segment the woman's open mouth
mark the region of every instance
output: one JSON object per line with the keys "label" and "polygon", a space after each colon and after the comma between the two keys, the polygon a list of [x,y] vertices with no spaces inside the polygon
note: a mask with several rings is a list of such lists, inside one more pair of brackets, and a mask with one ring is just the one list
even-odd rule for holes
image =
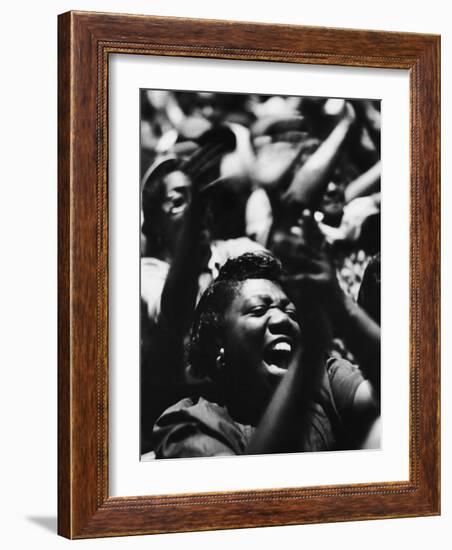
{"label": "woman's open mouth", "polygon": [[285,337],[281,338],[278,338],[269,343],[264,350],[263,359],[269,371],[276,374],[280,374],[284,372],[289,368],[291,360],[293,356],[293,347],[291,339]]}

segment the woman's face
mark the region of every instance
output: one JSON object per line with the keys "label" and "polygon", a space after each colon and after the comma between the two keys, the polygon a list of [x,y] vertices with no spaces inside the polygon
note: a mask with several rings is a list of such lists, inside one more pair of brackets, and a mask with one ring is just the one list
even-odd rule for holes
{"label": "woman's face", "polygon": [[345,185],[333,182],[329,182],[326,190],[322,198],[319,210],[325,214],[324,222],[331,225],[339,226],[342,218],[345,201],[344,193]]}
{"label": "woman's face", "polygon": [[225,351],[225,362],[228,371],[227,376],[243,388],[251,389],[261,395],[270,395],[291,364],[300,346],[300,327],[297,320],[295,308],[279,285],[265,279],[247,279],[239,288],[225,315],[224,347]]}
{"label": "woman's face", "polygon": [[191,183],[189,178],[181,171],[175,171],[170,173],[163,178],[164,191],[164,195],[162,203],[163,218],[163,222],[165,226],[165,230],[171,235],[176,234],[180,231],[186,210],[190,203],[191,199]]}

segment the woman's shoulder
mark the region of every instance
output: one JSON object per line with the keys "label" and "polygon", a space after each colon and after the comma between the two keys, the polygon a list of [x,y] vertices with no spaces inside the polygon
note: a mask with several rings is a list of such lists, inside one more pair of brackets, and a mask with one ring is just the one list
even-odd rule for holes
{"label": "woman's shoulder", "polygon": [[329,357],[326,362],[326,371],[333,398],[339,411],[344,411],[351,408],[357,390],[360,385],[365,379],[364,375],[359,367],[344,359],[333,357]]}
{"label": "woman's shoulder", "polygon": [[165,410],[154,426],[154,437],[156,441],[164,439],[168,441],[168,435],[171,435],[171,439],[179,441],[179,447],[183,449],[193,445],[193,438],[196,437],[196,447],[203,441],[203,447],[208,439],[208,448],[226,447],[231,450],[233,454],[241,454],[246,446],[249,436],[249,427],[241,425],[232,418],[225,407],[202,397],[188,397],[179,401]]}
{"label": "woman's shoulder", "polygon": [[239,425],[232,418],[225,407],[201,397],[187,397],[182,399],[165,410],[157,423],[163,418],[173,417],[184,418],[193,420],[197,420],[202,423],[217,428],[221,425],[228,424]]}

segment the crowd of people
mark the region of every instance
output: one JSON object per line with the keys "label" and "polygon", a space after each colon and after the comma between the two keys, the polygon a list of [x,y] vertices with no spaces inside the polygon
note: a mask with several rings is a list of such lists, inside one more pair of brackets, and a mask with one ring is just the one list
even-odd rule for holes
{"label": "crowd of people", "polygon": [[380,112],[379,101],[216,93],[141,90],[141,417],[141,459],[377,448],[380,442]]}

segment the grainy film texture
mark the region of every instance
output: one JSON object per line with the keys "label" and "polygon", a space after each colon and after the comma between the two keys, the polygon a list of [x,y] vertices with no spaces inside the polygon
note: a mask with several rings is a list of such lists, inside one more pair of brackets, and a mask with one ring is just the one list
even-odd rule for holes
{"label": "grainy film texture", "polygon": [[380,446],[380,101],[372,99],[273,96],[141,89],[140,96],[141,225],[140,230],[141,292],[141,362],[140,366],[141,460],[251,454],[376,449]]}

